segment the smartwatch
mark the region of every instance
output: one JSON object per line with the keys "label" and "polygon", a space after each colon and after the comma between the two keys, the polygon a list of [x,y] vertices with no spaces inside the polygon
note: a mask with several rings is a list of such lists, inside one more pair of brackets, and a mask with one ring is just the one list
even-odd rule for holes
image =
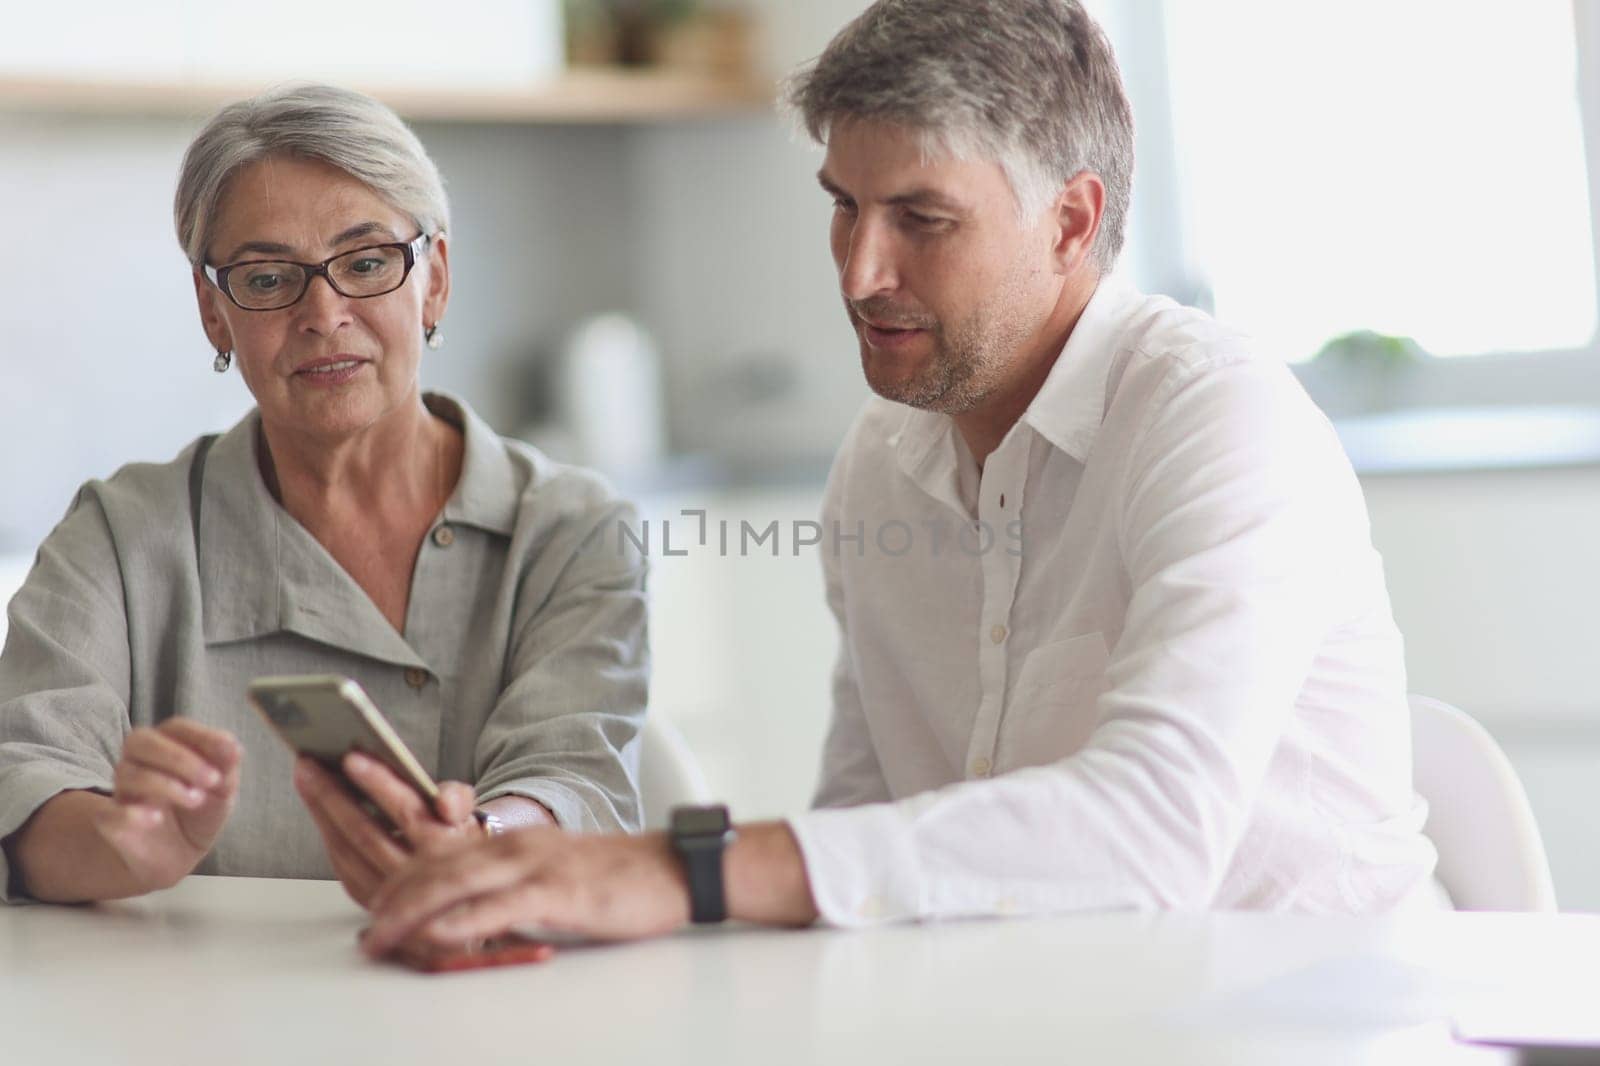
{"label": "smartwatch", "polygon": [[698,807],[676,807],[671,812],[668,832],[673,849],[684,865],[690,893],[692,922],[696,924],[720,923],[727,918],[723,866],[724,851],[736,836],[726,805]]}

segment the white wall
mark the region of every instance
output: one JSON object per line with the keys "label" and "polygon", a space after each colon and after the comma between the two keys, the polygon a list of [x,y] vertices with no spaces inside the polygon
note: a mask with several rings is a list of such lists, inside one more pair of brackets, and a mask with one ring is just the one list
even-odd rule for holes
{"label": "white wall", "polygon": [[211,353],[197,322],[189,274],[171,231],[171,196],[177,164],[191,132],[182,122],[64,118],[35,119],[0,115],[0,202],[8,203],[7,253],[0,258],[0,338],[0,499],[0,551],[30,548],[60,516],[78,484],[135,458],[167,458],[195,435],[231,422],[249,403],[237,376],[223,381],[210,372]]}
{"label": "white wall", "polygon": [[1600,674],[1593,666],[1600,643],[1600,615],[1595,608],[1600,579],[1600,468],[1367,477],[1364,481],[1376,543],[1383,556],[1394,609],[1406,635],[1412,688],[1457,704],[1490,721],[1526,729],[1600,726]]}
{"label": "white wall", "polygon": [[683,450],[773,456],[831,452],[865,397],[855,342],[839,297],[826,239],[831,203],[814,181],[821,153],[790,138],[769,118],[643,131],[632,146],[634,193],[643,220],[639,259],[641,314],[669,352],[667,380],[672,439]]}
{"label": "white wall", "polygon": [[[866,394],[826,242],[831,203],[815,183],[822,153],[774,112],[740,121],[642,129],[631,143],[632,191],[642,222],[638,264],[642,317],[660,336],[667,351],[670,433],[682,450],[770,456],[831,453]],[[767,23],[759,51],[768,71],[776,76],[817,55],[836,31],[867,6],[865,0],[820,0],[814,3],[762,0],[754,5]]]}
{"label": "white wall", "polygon": [[572,322],[595,312],[632,307],[638,302],[629,244],[636,217],[628,193],[626,132],[618,129],[472,125],[421,123],[415,128],[445,176],[453,211],[452,298],[444,323],[447,341],[439,351],[425,353],[424,384],[452,389],[466,396],[491,424],[505,433],[520,428],[540,381],[538,366]]}

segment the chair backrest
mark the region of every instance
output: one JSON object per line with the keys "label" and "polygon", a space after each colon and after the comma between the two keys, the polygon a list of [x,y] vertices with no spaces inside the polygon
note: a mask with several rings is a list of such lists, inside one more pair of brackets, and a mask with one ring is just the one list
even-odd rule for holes
{"label": "chair backrest", "polygon": [[1442,701],[1415,695],[1410,700],[1413,737],[1414,788],[1430,805],[1425,831],[1439,853],[1437,876],[1460,911],[1555,911],[1556,902],[1552,879],[1541,836],[1525,792],[1510,761],[1488,732],[1470,716]]}
{"label": "chair backrest", "polygon": [[643,818],[646,829],[666,828],[671,808],[678,805],[702,805],[711,802],[711,792],[697,759],[680,731],[669,721],[657,713],[649,713],[640,736],[641,748],[639,770]]}

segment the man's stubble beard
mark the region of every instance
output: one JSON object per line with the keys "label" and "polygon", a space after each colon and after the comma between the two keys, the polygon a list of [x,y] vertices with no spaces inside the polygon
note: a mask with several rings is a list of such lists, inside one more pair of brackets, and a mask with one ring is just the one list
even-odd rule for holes
{"label": "man's stubble beard", "polygon": [[868,385],[882,398],[919,409],[947,415],[963,415],[980,407],[1004,386],[1015,355],[1049,313],[1043,309],[1036,315],[1024,317],[1025,302],[1021,297],[1027,271],[1021,268],[1008,275],[993,298],[947,332],[941,322],[930,329],[932,349],[927,362],[915,376],[898,383],[875,382],[868,373]]}

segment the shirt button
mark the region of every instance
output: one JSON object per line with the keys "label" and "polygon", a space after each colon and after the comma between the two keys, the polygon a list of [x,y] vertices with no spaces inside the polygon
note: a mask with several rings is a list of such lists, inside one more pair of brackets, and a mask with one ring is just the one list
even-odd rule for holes
{"label": "shirt button", "polygon": [[455,540],[453,530],[447,525],[441,525],[433,532],[432,537],[433,542],[440,548],[449,548]]}
{"label": "shirt button", "polygon": [[999,506],[1002,510],[1005,506],[1006,499],[1005,494],[1001,493],[999,497]]}
{"label": "shirt button", "polygon": [[980,757],[973,762],[972,767],[972,771],[975,776],[981,778],[988,777],[992,769],[992,764],[990,760],[986,758]]}
{"label": "shirt button", "polygon": [[404,674],[404,678],[407,684],[414,689],[420,689],[426,685],[429,676],[427,671],[423,669],[413,667],[406,670]]}
{"label": "shirt button", "polygon": [[1007,628],[1003,625],[995,625],[991,630],[990,635],[993,643],[998,644],[1002,643],[1005,639],[1007,635]]}

